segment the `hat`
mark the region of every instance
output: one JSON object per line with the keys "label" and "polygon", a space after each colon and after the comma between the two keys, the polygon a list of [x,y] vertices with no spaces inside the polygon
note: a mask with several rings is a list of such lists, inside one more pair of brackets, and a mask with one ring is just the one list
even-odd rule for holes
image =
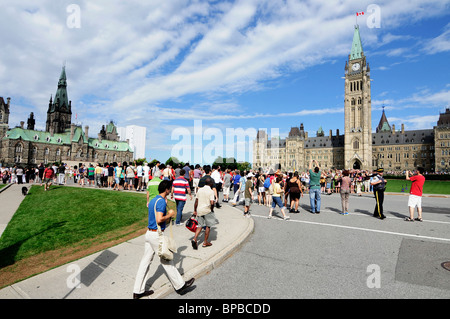
{"label": "hat", "polygon": [[383,168],[382,168],[378,168],[376,171],[380,173],[385,171],[384,170]]}
{"label": "hat", "polygon": [[247,177],[251,177],[256,176],[254,174],[250,172],[247,176]]}

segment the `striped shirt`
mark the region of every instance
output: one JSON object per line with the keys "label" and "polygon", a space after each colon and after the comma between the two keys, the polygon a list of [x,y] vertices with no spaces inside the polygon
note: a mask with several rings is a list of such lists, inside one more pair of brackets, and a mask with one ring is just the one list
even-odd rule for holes
{"label": "striped shirt", "polygon": [[173,187],[174,199],[177,200],[186,201],[186,194],[188,187],[189,189],[189,184],[187,180],[182,176],[179,177],[173,181]]}

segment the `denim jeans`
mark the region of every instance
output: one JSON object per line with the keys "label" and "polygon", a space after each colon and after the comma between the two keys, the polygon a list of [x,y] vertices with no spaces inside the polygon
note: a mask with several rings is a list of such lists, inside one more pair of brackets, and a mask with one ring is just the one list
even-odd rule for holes
{"label": "denim jeans", "polygon": [[[320,212],[321,198],[320,189],[311,189],[309,190],[310,200],[311,212],[315,213],[316,212]],[[316,206],[315,201],[317,201],[317,205]]]}
{"label": "denim jeans", "polygon": [[186,201],[178,200],[174,200],[176,201],[177,213],[176,220],[176,224],[180,224],[182,216],[182,214]]}

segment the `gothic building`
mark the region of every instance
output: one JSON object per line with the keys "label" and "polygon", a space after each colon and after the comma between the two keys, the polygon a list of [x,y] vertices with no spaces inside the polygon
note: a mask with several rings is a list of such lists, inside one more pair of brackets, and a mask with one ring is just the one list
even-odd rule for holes
{"label": "gothic building", "polygon": [[103,126],[96,138],[89,137],[89,126],[82,127],[72,122],[72,106],[67,94],[67,83],[65,67],[63,67],[58,83],[56,94],[50,97],[45,131],[35,130],[35,120],[33,112],[28,118],[26,129],[24,121],[20,122],[20,126],[9,128],[9,120],[11,99],[7,97],[7,102],[0,96],[0,162],[2,166],[20,165],[29,166],[58,162],[66,163],[73,165],[96,163],[132,161],[133,157],[133,152],[127,142],[120,141],[115,124],[111,122]]}
{"label": "gothic building", "polygon": [[253,167],[265,170],[269,168],[281,167],[282,171],[306,171],[312,158],[317,160],[324,169],[338,168],[371,170],[381,167],[388,171],[402,171],[406,169],[411,170],[418,166],[422,166],[429,172],[441,172],[450,170],[450,110],[446,109],[445,113],[441,114],[436,126],[432,129],[405,131],[403,123],[400,130],[389,124],[383,107],[380,120],[375,132],[372,132],[370,67],[363,50],[358,26],[355,27],[351,50],[345,65],[344,134],[340,134],[339,129],[334,136],[331,129],[327,136],[321,126],[314,137],[309,137],[302,124],[298,127],[292,127],[287,137],[283,139],[277,138],[269,139],[265,130],[259,130],[253,144]]}

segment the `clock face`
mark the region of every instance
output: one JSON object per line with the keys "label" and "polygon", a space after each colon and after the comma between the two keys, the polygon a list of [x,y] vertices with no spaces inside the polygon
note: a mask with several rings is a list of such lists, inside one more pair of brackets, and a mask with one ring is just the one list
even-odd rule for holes
{"label": "clock face", "polygon": [[359,70],[360,66],[360,64],[358,63],[356,63],[352,65],[352,70],[355,71]]}

